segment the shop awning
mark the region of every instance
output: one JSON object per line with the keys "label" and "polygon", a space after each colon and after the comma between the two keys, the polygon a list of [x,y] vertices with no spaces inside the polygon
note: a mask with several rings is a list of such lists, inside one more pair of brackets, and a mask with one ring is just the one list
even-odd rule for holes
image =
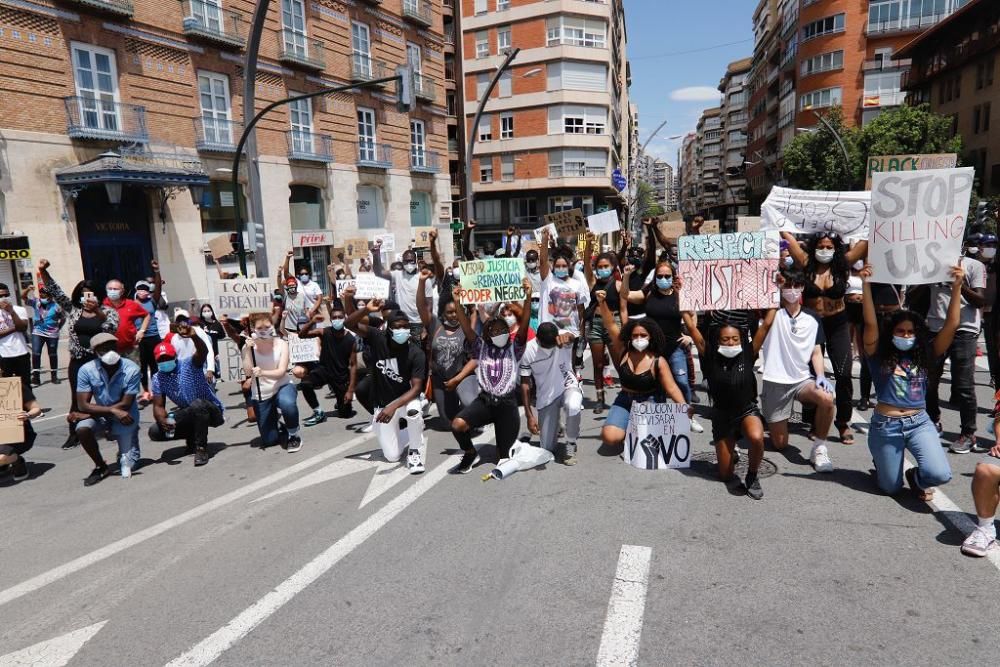
{"label": "shop awning", "polygon": [[60,187],[69,188],[111,183],[129,184],[154,188],[200,186],[208,186],[209,179],[198,157],[179,153],[132,152],[122,155],[109,151],[90,161],[56,171],[56,182]]}

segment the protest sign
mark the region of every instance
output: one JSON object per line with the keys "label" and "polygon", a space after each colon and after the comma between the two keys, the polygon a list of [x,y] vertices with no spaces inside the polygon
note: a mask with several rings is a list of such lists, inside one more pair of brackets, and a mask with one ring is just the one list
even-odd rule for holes
{"label": "protest sign", "polygon": [[8,378],[0,378],[0,445],[19,443],[24,442],[24,425],[16,416],[24,411],[21,384],[21,380],[18,376]]}
{"label": "protest sign", "polygon": [[536,229],[533,232],[536,239],[541,240],[543,233],[547,231],[549,235],[550,241],[555,241],[558,237],[558,232],[554,224],[548,224],[544,226]]}
{"label": "protest sign", "polygon": [[675,239],[686,234],[686,225],[683,219],[670,219],[670,214],[667,216],[659,216],[654,219],[654,223],[663,236],[671,239]]}
{"label": "protest sign", "polygon": [[337,294],[343,294],[344,290],[352,287],[356,290],[355,297],[359,299],[387,299],[389,294],[390,281],[385,279],[380,278],[369,272],[363,272],[350,279],[336,281]]}
{"label": "protest sign", "polygon": [[596,234],[614,233],[620,231],[621,227],[617,211],[613,210],[603,212],[587,217],[587,225],[590,231]]}
{"label": "protest sign", "polygon": [[689,468],[691,464],[690,422],[687,405],[667,402],[661,403],[650,401],[634,401],[631,408],[625,446],[626,461],[634,467],[645,470],[656,470]]}
{"label": "protest sign", "polygon": [[414,247],[421,248],[429,248],[431,244],[430,234],[434,228],[429,226],[427,227],[416,227],[412,228]]}
{"label": "protest sign", "polygon": [[760,231],[762,222],[761,217],[739,216],[737,223],[737,232],[751,232]]}
{"label": "protest sign", "polygon": [[231,314],[254,312],[270,312],[272,304],[272,296],[276,284],[267,278],[249,278],[247,279],[216,280],[210,284],[211,303],[216,313],[220,315],[224,313]]}
{"label": "protest sign", "polygon": [[345,240],[345,247],[346,251],[345,258],[349,260],[368,258],[369,250],[368,240],[364,238],[354,238]]}
{"label": "protest sign", "polygon": [[880,172],[873,174],[872,208],[873,221],[869,241],[868,260],[873,270],[872,282],[908,285],[950,282],[949,271],[960,259],[975,171],[972,167],[962,168],[918,171]]}
{"label": "protest sign", "polygon": [[219,339],[219,352],[217,356],[220,367],[220,379],[224,381],[241,381],[243,377],[241,352],[235,342],[227,338]]}
{"label": "protest sign", "polygon": [[874,156],[869,157],[867,165],[867,172],[866,189],[872,190],[872,177],[873,173],[904,171],[917,171],[954,168],[957,166],[957,154],[950,153],[948,154],[933,154]]}
{"label": "protest sign", "polygon": [[762,206],[762,231],[789,232],[793,234],[812,234],[822,232],[833,232],[846,239],[866,239],[869,235],[871,192],[805,191],[779,187],[774,187]]}
{"label": "protest sign", "polygon": [[301,338],[295,334],[288,334],[289,356],[289,362],[292,364],[301,364],[319,361],[319,340],[316,338]]}
{"label": "protest sign", "polygon": [[227,256],[233,253],[233,245],[229,234],[222,234],[209,240],[207,245],[213,258],[217,260]]}
{"label": "protest sign", "polygon": [[747,232],[741,233],[683,236],[678,241],[679,272],[683,286],[680,292],[680,309],[694,311],[773,308],[779,306],[779,288],[775,283],[780,253],[779,235],[775,232]]}
{"label": "protest sign", "polygon": [[721,229],[719,220],[708,220],[703,222],[703,223],[699,230],[699,233],[704,235],[707,234],[719,234]]}
{"label": "protest sign", "polygon": [[549,225],[554,225],[556,229],[558,237],[565,238],[576,237],[586,231],[586,225],[584,219],[582,209],[573,209],[545,215],[545,222]]}
{"label": "protest sign", "polygon": [[524,261],[519,258],[485,258],[487,259],[460,262],[461,275],[460,280],[461,288],[454,291],[455,295],[463,305],[521,301],[525,298],[522,281],[526,275]]}
{"label": "protest sign", "polygon": [[392,252],[396,251],[395,235],[392,233],[386,233],[384,234],[379,234],[375,235],[374,239],[376,242],[381,241],[381,251]]}

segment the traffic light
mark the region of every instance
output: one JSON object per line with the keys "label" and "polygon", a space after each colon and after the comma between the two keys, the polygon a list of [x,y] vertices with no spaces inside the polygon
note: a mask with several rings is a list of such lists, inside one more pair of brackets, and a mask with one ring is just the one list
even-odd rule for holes
{"label": "traffic light", "polygon": [[415,84],[413,68],[408,65],[402,65],[396,68],[396,73],[399,77],[397,84],[397,108],[400,113],[409,113],[414,107],[414,88]]}

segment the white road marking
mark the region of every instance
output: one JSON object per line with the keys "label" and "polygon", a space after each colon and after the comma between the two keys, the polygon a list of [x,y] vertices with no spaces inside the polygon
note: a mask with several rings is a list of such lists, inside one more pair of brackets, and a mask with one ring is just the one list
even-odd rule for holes
{"label": "white road marking", "polygon": [[339,562],[445,477],[449,468],[457,463],[459,456],[451,456],[437,467],[421,476],[415,484],[404,491],[287,579],[238,615],[234,619],[183,654],[170,662],[166,667],[201,666],[210,664]]}
{"label": "white road marking", "polygon": [[280,495],[286,494],[325,482],[373,468],[375,464],[369,461],[354,459],[339,460],[300,478],[289,484],[259,498],[252,500],[251,504],[256,503]]}
{"label": "white road marking", "polygon": [[90,639],[101,630],[108,621],[104,621],[76,630],[52,639],[46,640],[20,650],[0,656],[0,667],[36,667],[40,665],[47,667],[61,667],[67,664],[83,646]]}
{"label": "white road marking", "polygon": [[651,557],[651,549],[647,547],[623,545],[621,549],[596,664],[600,667],[637,665]]}
{"label": "white road marking", "polygon": [[1,606],[139,544],[251,494],[286,478],[295,475],[320,462],[336,457],[371,438],[372,434],[364,434],[356,437],[340,446],[314,456],[289,467],[152,526],[116,541],[0,592],[0,602]]}
{"label": "white road marking", "polygon": [[398,463],[378,462],[374,475],[359,506],[359,510],[364,507],[404,479],[410,476],[409,471],[406,467]]}

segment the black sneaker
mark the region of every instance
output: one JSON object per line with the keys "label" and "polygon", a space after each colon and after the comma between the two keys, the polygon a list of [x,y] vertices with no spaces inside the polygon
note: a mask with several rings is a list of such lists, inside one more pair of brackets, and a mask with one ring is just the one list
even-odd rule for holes
{"label": "black sneaker", "polygon": [[746,494],[754,500],[759,500],[763,498],[763,491],[756,473],[748,473],[746,479],[745,484]]}
{"label": "black sneaker", "polygon": [[857,408],[859,411],[864,412],[870,410],[872,406],[871,402],[869,398],[863,398],[858,401]]}
{"label": "black sneaker", "polygon": [[462,459],[459,464],[452,468],[449,472],[451,474],[466,474],[470,472],[476,464],[480,463],[480,457],[477,451],[475,449],[465,452]]}
{"label": "black sneaker", "polygon": [[79,441],[75,432],[71,432],[60,448],[64,450],[71,449],[79,445]]}
{"label": "black sneaker", "polygon": [[110,469],[106,464],[104,466],[95,468],[84,481],[84,486],[91,486],[97,484],[110,474]]}
{"label": "black sneaker", "polygon": [[13,480],[18,481],[26,480],[29,476],[29,471],[27,463],[23,456],[20,456],[12,465]]}
{"label": "black sneaker", "polygon": [[327,418],[324,412],[318,410],[313,413],[313,415],[303,421],[303,426],[309,427],[317,425],[326,421]]}
{"label": "black sneaker", "polygon": [[726,481],[725,484],[728,491],[731,495],[740,496],[747,494],[747,490],[742,481],[734,473],[733,477]]}
{"label": "black sneaker", "polygon": [[200,447],[196,449],[194,460],[194,466],[198,467],[207,464],[209,460],[206,448]]}
{"label": "black sneaker", "polygon": [[302,445],[301,437],[297,435],[290,435],[288,438],[286,450],[289,453],[293,453],[297,452],[301,449]]}

